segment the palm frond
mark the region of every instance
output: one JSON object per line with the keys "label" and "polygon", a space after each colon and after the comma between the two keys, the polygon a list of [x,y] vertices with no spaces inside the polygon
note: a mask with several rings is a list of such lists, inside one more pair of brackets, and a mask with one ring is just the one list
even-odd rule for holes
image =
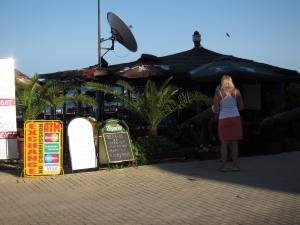
{"label": "palm frond", "polygon": [[122,93],[113,87],[115,86],[100,83],[90,82],[86,82],[85,87],[90,90],[99,91],[106,93],[112,94],[115,95],[119,95]]}
{"label": "palm frond", "polygon": [[127,82],[123,80],[119,80],[116,82],[116,86],[117,85],[124,88],[125,89],[126,89],[131,92],[134,92],[134,87],[132,86]]}
{"label": "palm frond", "polygon": [[82,94],[76,94],[69,96],[65,96],[64,100],[66,101],[67,100],[71,100],[86,104],[91,106],[98,107],[98,105],[95,99],[89,96]]}
{"label": "palm frond", "polygon": [[193,103],[197,103],[207,105],[211,105],[212,101],[212,99],[198,91],[186,91],[181,93],[180,93],[178,97],[179,103],[179,109],[182,109]]}
{"label": "palm frond", "polygon": [[44,110],[58,106],[64,104],[67,100],[77,101],[89,105],[96,106],[96,101],[92,98],[83,94],[76,94],[64,95],[65,91],[75,88],[80,88],[77,86],[68,86],[61,84],[57,84],[52,81],[46,81],[43,85],[39,83],[39,75],[35,74],[32,78],[32,83],[25,85],[18,85],[16,91],[17,105],[17,109],[23,112],[23,120],[36,119]]}

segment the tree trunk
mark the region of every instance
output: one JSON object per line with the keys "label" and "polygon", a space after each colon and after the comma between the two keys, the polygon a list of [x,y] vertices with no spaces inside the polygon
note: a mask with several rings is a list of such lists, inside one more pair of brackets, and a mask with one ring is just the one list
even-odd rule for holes
{"label": "tree trunk", "polygon": [[149,134],[152,136],[156,136],[154,137],[158,136],[157,128],[151,128],[149,130]]}

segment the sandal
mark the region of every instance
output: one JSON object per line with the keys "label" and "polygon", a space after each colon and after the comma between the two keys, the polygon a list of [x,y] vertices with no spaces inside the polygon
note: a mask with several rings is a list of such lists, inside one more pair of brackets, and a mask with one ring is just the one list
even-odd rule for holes
{"label": "sandal", "polygon": [[221,172],[227,172],[229,171],[223,168],[218,168],[218,171]]}
{"label": "sandal", "polygon": [[241,169],[237,166],[231,169],[233,170],[230,171],[235,172],[239,172],[240,170]]}
{"label": "sandal", "polygon": [[219,170],[217,171],[222,172],[228,172],[228,168],[227,170],[225,165],[223,165],[217,169]]}

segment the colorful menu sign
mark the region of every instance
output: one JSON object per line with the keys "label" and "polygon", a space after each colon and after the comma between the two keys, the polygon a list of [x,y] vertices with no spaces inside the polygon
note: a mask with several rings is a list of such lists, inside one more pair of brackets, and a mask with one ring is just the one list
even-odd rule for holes
{"label": "colorful menu sign", "polygon": [[24,128],[25,132],[24,145],[24,175],[27,176],[54,175],[60,174],[63,172],[62,163],[62,157],[63,135],[63,126],[61,121],[53,120],[30,120],[25,122]]}

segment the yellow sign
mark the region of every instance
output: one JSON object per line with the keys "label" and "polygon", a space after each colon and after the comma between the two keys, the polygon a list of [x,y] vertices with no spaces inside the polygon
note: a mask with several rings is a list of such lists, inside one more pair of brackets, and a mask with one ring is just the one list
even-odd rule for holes
{"label": "yellow sign", "polygon": [[63,126],[61,121],[55,120],[31,120],[25,122],[24,128],[25,132],[24,153],[24,175],[27,176],[55,175],[63,173],[62,149],[63,143]]}

